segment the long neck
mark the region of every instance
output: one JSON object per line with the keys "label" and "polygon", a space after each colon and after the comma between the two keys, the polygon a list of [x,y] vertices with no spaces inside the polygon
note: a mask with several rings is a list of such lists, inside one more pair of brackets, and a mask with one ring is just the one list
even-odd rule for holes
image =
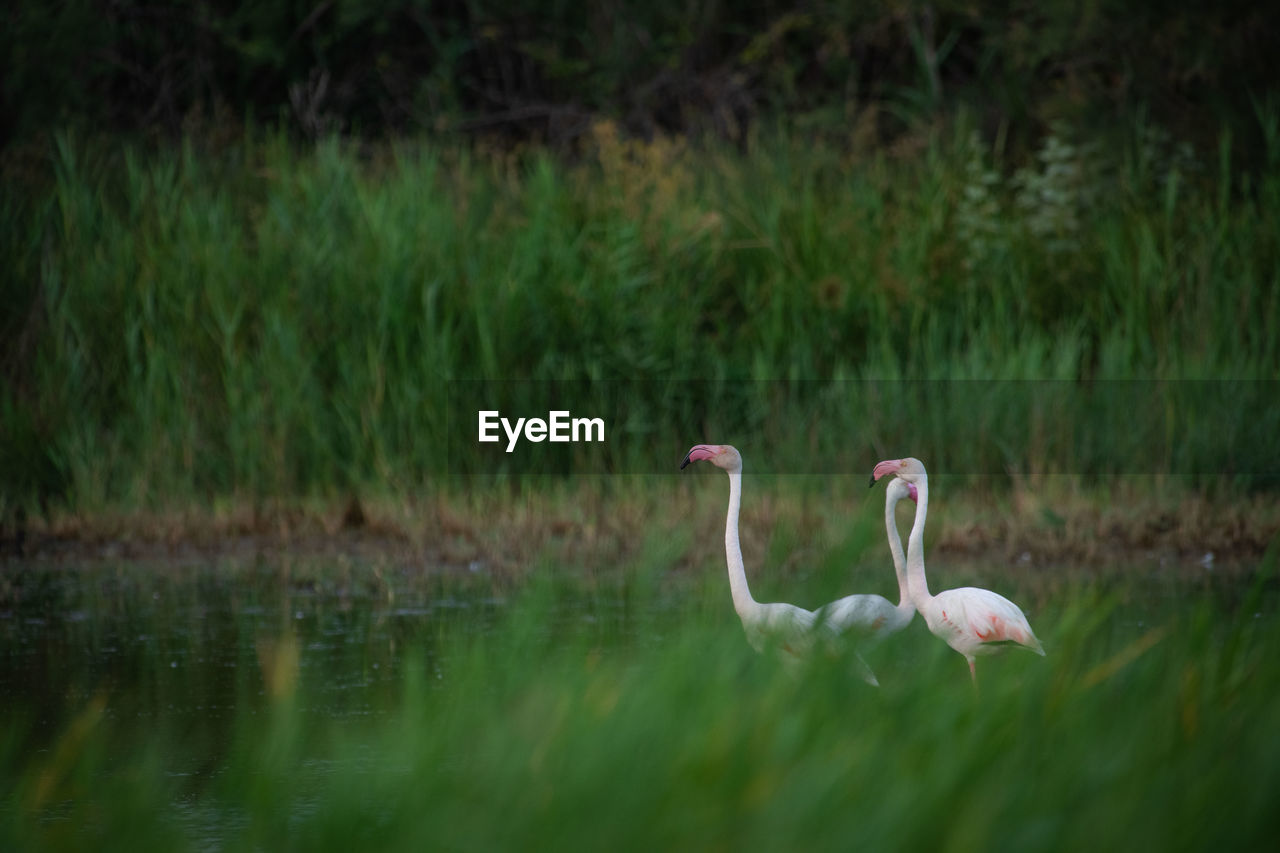
{"label": "long neck", "polygon": [[886,500],[885,521],[887,536],[899,588],[899,609],[912,606],[910,595],[910,588],[906,574],[905,559],[902,542],[896,523],[896,507],[900,498],[896,497],[890,500]]}
{"label": "long neck", "polygon": [[725,547],[730,585],[735,609],[741,618],[745,618],[756,609],[757,605],[750,593],[740,544],[738,527],[741,498],[741,471],[732,471],[728,473],[730,484],[730,496],[725,529]]}
{"label": "long neck", "polygon": [[932,597],[929,592],[925,573],[923,536],[928,506],[928,485],[926,476],[921,476],[916,484],[917,488],[917,507],[914,521],[908,540],[907,565],[907,575],[911,597],[917,608],[922,608]]}

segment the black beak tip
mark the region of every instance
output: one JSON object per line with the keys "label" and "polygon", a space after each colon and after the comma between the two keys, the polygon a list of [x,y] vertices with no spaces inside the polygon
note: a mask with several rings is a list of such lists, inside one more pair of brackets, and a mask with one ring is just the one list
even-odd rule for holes
{"label": "black beak tip", "polygon": [[872,474],[870,478],[869,487],[868,485],[869,488],[873,487],[876,483],[876,479],[874,474]]}
{"label": "black beak tip", "polygon": [[690,458],[688,453],[679,466],[680,470],[682,470],[687,467],[690,463]]}

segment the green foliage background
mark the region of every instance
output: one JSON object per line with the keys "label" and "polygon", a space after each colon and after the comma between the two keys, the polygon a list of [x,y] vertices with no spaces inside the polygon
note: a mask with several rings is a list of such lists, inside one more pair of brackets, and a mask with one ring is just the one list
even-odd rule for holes
{"label": "green foliage background", "polygon": [[[1276,380],[1280,334],[1280,112],[1265,62],[1276,15],[1250,7],[1000,3],[981,9],[949,3],[592,6],[553,3],[16,4],[8,14],[0,230],[5,275],[0,313],[0,502],[4,512],[428,489],[447,471],[501,471],[446,437],[452,379],[626,381],[629,445],[590,450],[576,470],[636,471],[698,439],[762,444],[779,471],[822,453],[852,465],[902,431],[901,413],[911,413],[910,448],[957,471],[1037,470],[1094,475],[1116,469],[1270,486],[1280,465],[1268,385],[1170,386],[1136,420],[1142,440],[1114,440],[1139,394],[1077,405],[1014,383],[989,391],[979,419],[963,400],[924,399],[929,386],[868,386],[866,380]],[[545,386],[509,401],[526,414],[545,410]],[[671,380],[707,381],[702,400]]]}

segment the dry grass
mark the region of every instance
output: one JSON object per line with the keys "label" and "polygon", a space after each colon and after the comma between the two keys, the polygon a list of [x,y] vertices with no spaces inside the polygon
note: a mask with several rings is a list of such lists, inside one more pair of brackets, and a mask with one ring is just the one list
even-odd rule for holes
{"label": "dry grass", "polygon": [[[29,560],[79,562],[107,559],[174,559],[261,554],[340,555],[392,562],[429,572],[482,573],[504,582],[519,582],[540,561],[600,579],[634,564],[656,541],[670,544],[671,571],[697,570],[721,561],[725,488],[716,477],[691,477],[676,483],[658,480],[630,490],[602,480],[402,497],[233,504],[154,511],[105,512],[93,515],[62,513],[5,531],[0,549],[6,561]],[[1217,566],[1255,562],[1280,532],[1280,498],[1267,494],[1217,501],[1197,493],[1162,493],[1145,486],[1121,486],[1104,493],[1069,484],[999,493],[939,490],[931,507],[928,551],[947,560],[998,565],[1103,567],[1144,562],[1199,567],[1207,560]],[[740,520],[743,549],[749,567],[768,566],[771,577],[802,573],[847,541],[855,527],[864,532],[866,556],[874,559],[881,547],[879,490],[818,491],[804,483],[762,478],[748,487]],[[899,517],[904,535],[911,516],[903,509]]]}

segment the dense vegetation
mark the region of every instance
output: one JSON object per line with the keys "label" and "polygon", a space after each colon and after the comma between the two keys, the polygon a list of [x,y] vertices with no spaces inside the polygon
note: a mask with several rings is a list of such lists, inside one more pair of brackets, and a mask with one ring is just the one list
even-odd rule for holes
{"label": "dense vegetation", "polygon": [[[167,571],[112,566],[48,576],[3,624],[13,650],[1,675],[25,678],[0,711],[0,843],[7,849],[307,850],[571,847],[648,850],[664,847],[1076,850],[1093,845],[1185,850],[1266,848],[1278,827],[1272,794],[1280,777],[1280,623],[1275,618],[1274,557],[1246,587],[1144,581],[1103,587],[1004,580],[1000,586],[1028,607],[1049,655],[1009,654],[979,661],[980,690],[972,690],[964,660],[927,633],[919,619],[869,656],[884,686],[868,688],[841,658],[793,672],[749,650],[730,607],[722,567],[675,579],[666,570],[671,554],[688,544],[686,531],[650,541],[644,561],[619,568],[611,582],[583,585],[574,565],[542,564],[532,583],[494,606],[481,581],[468,593],[421,574],[340,564],[273,569],[259,564]],[[890,584],[880,541],[858,584]],[[770,572],[758,577],[759,594],[805,586]],[[847,584],[848,565],[830,558],[819,568]],[[18,646],[36,630],[48,640]]]}
{"label": "dense vegetation", "polygon": [[[1276,380],[1280,356],[1280,149],[1274,113],[1257,116],[1274,142],[1266,170],[1237,169],[1228,137],[1207,161],[1140,125],[1120,148],[1104,151],[1065,132],[1046,138],[1036,159],[1016,168],[968,129],[928,136],[909,158],[761,138],[742,155],[661,138],[649,143],[624,140],[610,123],[596,126],[589,158],[568,165],[541,154],[483,156],[416,142],[364,151],[334,139],[302,153],[278,137],[250,135],[218,157],[201,153],[196,143],[152,153],[60,136],[50,152],[54,179],[37,191],[0,201],[10,270],[3,387],[5,492],[10,502],[63,500],[80,507],[359,490],[412,491],[448,472],[502,471],[507,454],[482,455],[473,433],[477,397],[498,396],[509,414],[543,414],[553,394],[545,384],[474,386],[452,380],[574,380],[579,413],[607,415],[614,440],[572,466],[557,455],[540,470],[663,471],[696,439],[745,441],[773,471],[862,470],[877,452],[916,452],[951,472],[1150,473],[1246,476],[1261,485],[1279,469],[1269,386],[1237,380]],[[1133,379],[1233,379],[1232,383],[1099,383]],[[910,383],[895,380],[1063,380],[1067,382]]]}
{"label": "dense vegetation", "polygon": [[[951,473],[1152,473],[1267,487],[1280,469],[1270,388],[1280,362],[1280,117],[1266,63],[1276,16],[1268,10],[1103,4],[1082,15],[1074,4],[1003,4],[980,15],[964,4],[695,5],[594,8],[584,19],[573,4],[21,4],[11,10],[0,41],[9,62],[1,169],[0,514],[365,493],[415,491],[453,473],[659,471],[692,440],[739,441],[772,471],[860,470],[875,453],[915,452]],[[553,395],[611,423],[607,447],[478,451],[469,424],[479,400],[524,417],[545,412]],[[469,385],[465,379],[571,381],[574,385]],[[900,379],[987,380],[981,385],[903,383]]]}

